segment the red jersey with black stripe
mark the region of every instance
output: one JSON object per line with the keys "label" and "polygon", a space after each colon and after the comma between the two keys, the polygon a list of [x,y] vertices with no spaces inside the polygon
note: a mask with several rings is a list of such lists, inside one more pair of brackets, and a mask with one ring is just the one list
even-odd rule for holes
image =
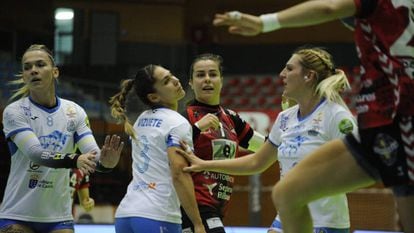
{"label": "red jersey with black stripe", "polygon": [[[193,139],[195,154],[204,160],[209,160],[232,159],[241,156],[237,146],[248,148],[248,142],[253,135],[253,131],[248,123],[242,120],[237,113],[229,109],[225,109],[218,105],[214,106],[204,104],[195,101],[187,106],[185,114],[187,118],[193,127]],[[194,184],[197,203],[201,206],[209,206],[215,209],[223,216],[227,208],[232,192],[234,181],[234,176],[215,172],[205,171],[192,174]],[[219,118],[222,126],[216,130],[208,130],[201,133],[193,124],[209,113],[214,114]]]}
{"label": "red jersey with black stripe", "polygon": [[414,1],[402,0],[355,0],[357,11],[355,23],[355,41],[359,58],[361,62],[361,89],[357,99],[357,109],[359,124],[361,129],[376,127],[384,125],[391,124],[396,115],[414,116],[414,5]]}

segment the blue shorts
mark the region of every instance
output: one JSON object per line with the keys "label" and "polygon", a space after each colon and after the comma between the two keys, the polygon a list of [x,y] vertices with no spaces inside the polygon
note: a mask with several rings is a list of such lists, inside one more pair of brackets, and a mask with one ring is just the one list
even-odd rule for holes
{"label": "blue shorts", "polygon": [[[321,227],[317,227],[313,228],[313,233],[349,233],[351,229],[347,228],[341,229],[337,228]],[[276,219],[275,219],[272,224],[269,230],[274,230],[279,232],[283,232],[281,222]]]}
{"label": "blue shorts", "polygon": [[33,222],[17,220],[9,219],[0,219],[0,231],[8,226],[17,224],[18,225],[23,225],[33,230],[34,232],[39,233],[45,233],[57,230],[64,229],[70,229],[74,230],[74,221],[72,220],[57,222],[46,222],[48,223],[40,222]]}
{"label": "blue shorts", "polygon": [[115,233],[139,233],[160,232],[177,233],[181,233],[181,224],[155,220],[150,219],[141,217],[127,217],[123,218],[116,218],[115,223]]}

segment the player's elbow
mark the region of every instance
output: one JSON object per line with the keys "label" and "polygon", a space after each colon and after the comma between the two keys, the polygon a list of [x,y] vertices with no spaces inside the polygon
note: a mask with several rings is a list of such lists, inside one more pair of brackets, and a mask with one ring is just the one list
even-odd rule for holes
{"label": "player's elbow", "polygon": [[171,171],[171,175],[173,180],[178,181],[186,174],[183,172],[183,168],[187,166],[187,164],[183,163],[175,163],[170,166]]}

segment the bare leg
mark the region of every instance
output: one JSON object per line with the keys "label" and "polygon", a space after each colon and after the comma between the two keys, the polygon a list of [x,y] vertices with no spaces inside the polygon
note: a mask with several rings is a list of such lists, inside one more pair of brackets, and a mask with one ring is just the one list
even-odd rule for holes
{"label": "bare leg", "polygon": [[311,217],[307,205],[311,201],[327,196],[343,193],[374,184],[376,181],[362,170],[341,140],[334,140],[322,146],[303,160],[286,175],[275,187],[275,191],[272,196],[275,206],[278,210],[283,224],[283,229],[285,233],[296,232],[294,233],[305,232],[307,233],[312,232],[313,228]]}
{"label": "bare leg", "polygon": [[70,229],[61,229],[59,230],[55,230],[50,233],[74,233],[74,230]]}
{"label": "bare leg", "polygon": [[35,233],[28,227],[23,225],[17,224],[13,224],[1,229],[0,232],[3,233]]}
{"label": "bare leg", "polygon": [[395,199],[397,203],[399,216],[405,233],[414,233],[414,196],[407,196],[403,197],[396,197]]}

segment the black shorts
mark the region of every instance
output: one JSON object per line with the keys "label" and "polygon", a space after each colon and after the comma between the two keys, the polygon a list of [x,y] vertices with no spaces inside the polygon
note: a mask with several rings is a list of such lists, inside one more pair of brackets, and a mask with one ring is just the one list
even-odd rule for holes
{"label": "black shorts", "polygon": [[[361,167],[376,180],[381,179],[385,186],[393,186],[414,184],[414,127],[414,117],[399,117],[397,116],[392,124],[379,127],[359,130],[359,134],[360,142],[356,139],[354,135],[349,135],[343,140]],[[409,171],[412,174],[410,179]]]}
{"label": "black shorts", "polygon": [[[225,229],[222,220],[222,216],[214,208],[206,206],[199,206],[200,215],[202,219],[203,223],[205,227],[206,233],[225,233]],[[182,233],[192,233],[194,232],[194,228],[192,223],[188,216],[187,216],[185,212],[181,207],[182,221]]]}

